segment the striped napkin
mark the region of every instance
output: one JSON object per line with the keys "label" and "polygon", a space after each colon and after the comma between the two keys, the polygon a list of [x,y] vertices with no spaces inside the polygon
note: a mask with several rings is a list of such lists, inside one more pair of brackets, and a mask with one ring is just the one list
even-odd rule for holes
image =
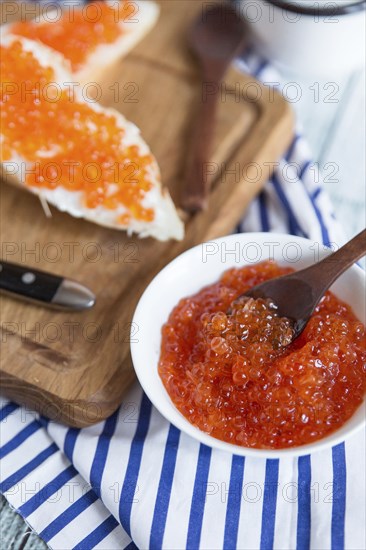
{"label": "striped napkin", "polygon": [[[5,400],[1,400],[1,491],[32,528],[54,549],[180,549],[295,549],[365,549],[365,439],[362,433],[331,449],[296,459],[267,460],[234,456],[200,444],[169,424],[152,405],[136,383],[117,412],[104,422],[81,430],[59,425]],[[247,211],[237,231],[271,231],[305,236],[327,245],[333,242],[341,246],[344,236],[333,215],[330,203],[310,165],[311,158],[306,142],[299,132],[264,190]],[[251,54],[241,66],[267,83],[280,80],[270,67]],[[292,167],[291,181],[285,180],[283,168],[290,163]]]}

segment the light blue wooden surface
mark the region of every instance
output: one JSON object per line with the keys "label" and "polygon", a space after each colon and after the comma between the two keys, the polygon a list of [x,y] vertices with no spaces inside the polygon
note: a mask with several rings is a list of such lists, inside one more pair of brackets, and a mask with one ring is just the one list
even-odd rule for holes
{"label": "light blue wooden surface", "polygon": [[[336,215],[343,225],[347,238],[351,237],[366,226],[366,210],[365,206],[366,194],[365,163],[366,144],[365,127],[365,73],[358,73],[338,81],[318,82],[316,80],[298,81],[301,89],[301,98],[293,105],[302,123],[314,155],[314,160],[318,162],[326,177],[325,186],[332,199]],[[0,504],[1,523],[0,532],[0,550],[42,550],[47,547],[27,526],[23,520],[11,509],[3,497],[1,497]],[[294,81],[293,77],[287,81]]]}
{"label": "light blue wooden surface", "polygon": [[0,550],[43,550],[47,548],[47,545],[33,532],[31,530],[20,516],[11,509],[4,497],[0,494]]}

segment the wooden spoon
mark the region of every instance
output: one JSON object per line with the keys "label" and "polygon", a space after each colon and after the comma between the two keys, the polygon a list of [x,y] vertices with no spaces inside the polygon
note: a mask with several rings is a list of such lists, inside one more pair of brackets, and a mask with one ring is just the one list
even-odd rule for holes
{"label": "wooden spoon", "polygon": [[228,4],[219,4],[201,13],[191,29],[189,36],[189,45],[199,60],[202,68],[202,96],[195,122],[194,132],[191,140],[185,177],[185,184],[182,202],[183,208],[189,212],[195,212],[205,207],[207,202],[208,186],[206,170],[211,151],[211,146],[215,123],[217,102],[220,95],[220,88],[224,74],[233,59],[244,47],[245,30],[243,22],[233,7]]}
{"label": "wooden spoon", "polygon": [[288,318],[294,322],[294,340],[304,329],[319,302],[325,293],[339,276],[358,260],[366,254],[366,228],[345,245],[319,262],[303,270],[267,281],[251,289],[239,297],[235,301],[243,297],[262,298],[270,298],[277,306],[279,316]]}

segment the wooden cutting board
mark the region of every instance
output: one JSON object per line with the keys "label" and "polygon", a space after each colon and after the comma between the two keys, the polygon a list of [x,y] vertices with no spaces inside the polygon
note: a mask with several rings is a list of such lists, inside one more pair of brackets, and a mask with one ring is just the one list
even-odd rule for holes
{"label": "wooden cutting board", "polygon": [[[52,218],[46,219],[38,198],[1,183],[1,258],[76,279],[90,287],[97,295],[97,305],[90,311],[78,313],[57,312],[1,295],[1,343],[0,378],[3,392],[12,399],[39,411],[52,419],[74,426],[86,426],[106,418],[118,407],[125,391],[134,379],[129,350],[130,337],[139,339],[139,327],[131,327],[131,319],[139,297],[155,274],[174,257],[191,246],[223,235],[233,230],[248,204],[270,176],[270,166],[285,151],[293,134],[293,116],[288,104],[280,96],[250,77],[237,72],[231,68],[222,89],[214,151],[209,163],[213,186],[207,210],[186,219],[186,235],[183,242],[160,243],[151,239],[144,240],[78,220],[52,209]],[[197,104],[202,94],[198,66],[186,47],[186,34],[191,23],[200,13],[205,2],[187,0],[163,0],[161,16],[156,27],[130,55],[104,73],[100,83],[101,103],[117,108],[138,125],[160,164],[164,183],[168,186],[175,201],[179,205],[188,142]]]}

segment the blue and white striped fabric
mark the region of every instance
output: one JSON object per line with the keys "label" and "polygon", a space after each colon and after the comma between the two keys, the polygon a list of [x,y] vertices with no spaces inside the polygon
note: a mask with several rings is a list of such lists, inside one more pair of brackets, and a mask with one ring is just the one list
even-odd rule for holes
{"label": "blue and white striped fabric", "polygon": [[[118,411],[103,423],[84,429],[71,429],[39,417],[2,399],[1,418],[1,490],[12,505],[53,549],[73,548],[87,550],[92,548],[111,549],[137,548],[144,549],[264,549],[365,549],[365,438],[360,434],[330,450],[297,459],[266,460],[233,456],[202,445],[180,432],[162,417],[136,384]],[[324,244],[343,243],[343,235],[333,215],[330,203],[309,165],[311,159],[305,140],[298,133],[288,152],[262,193],[251,205],[239,227],[240,231],[273,231],[306,236]],[[270,67],[262,64],[252,56],[245,68],[266,81],[276,81]],[[292,165],[291,182],[285,180],[283,166]]]}

